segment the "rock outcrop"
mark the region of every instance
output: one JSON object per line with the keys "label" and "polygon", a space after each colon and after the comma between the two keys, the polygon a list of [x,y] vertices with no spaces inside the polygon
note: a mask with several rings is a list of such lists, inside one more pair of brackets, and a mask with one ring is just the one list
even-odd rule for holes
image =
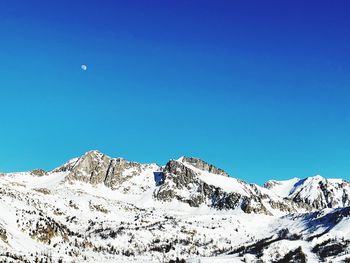
{"label": "rock outcrop", "polygon": [[[193,207],[198,207],[202,205],[206,205],[213,208],[221,210],[223,209],[228,210],[240,208],[247,213],[259,213],[269,215],[272,213],[264,206],[262,197],[254,194],[253,191],[249,191],[250,194],[245,195],[235,192],[228,192],[217,186],[209,184],[202,180],[201,179],[201,171],[205,172],[214,171],[213,176],[220,174],[225,177],[227,174],[216,168],[214,169],[203,161],[196,161],[196,169],[191,169],[191,166],[187,166],[188,162],[183,158],[179,160],[172,160],[167,163],[163,171],[166,175],[165,183],[158,188],[154,193],[154,198],[160,201],[168,201],[177,200],[188,204]],[[238,181],[239,184],[243,184],[242,188],[250,189],[250,186],[244,182]],[[193,164],[193,159],[188,158]]]}
{"label": "rock outcrop", "polygon": [[86,183],[91,183],[92,185],[103,184],[112,189],[118,189],[122,184],[130,179],[134,176],[140,175],[144,171],[148,169],[156,169],[157,166],[153,164],[141,164],[128,161],[122,158],[112,158],[98,151],[90,151],[81,157],[70,161],[61,167],[55,169],[54,172],[63,171],[69,172],[66,178],[67,181],[82,181]]}
{"label": "rock outcrop", "polygon": [[206,162],[198,158],[190,157],[184,157],[180,158],[181,162],[185,163],[201,170],[204,171],[214,174],[216,174],[224,176],[229,177],[228,173],[227,173],[222,169],[218,168],[213,165]]}
{"label": "rock outcrop", "polygon": [[46,175],[46,171],[42,169],[35,169],[31,171],[31,174],[37,176],[42,176]]}

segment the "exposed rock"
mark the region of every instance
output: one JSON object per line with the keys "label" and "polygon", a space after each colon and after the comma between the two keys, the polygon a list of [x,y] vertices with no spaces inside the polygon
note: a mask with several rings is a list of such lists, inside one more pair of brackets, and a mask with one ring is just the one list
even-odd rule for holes
{"label": "exposed rock", "polygon": [[350,206],[350,201],[349,197],[350,193],[350,184],[344,180],[339,181],[335,180],[328,180],[319,176],[315,176],[317,177],[312,177],[301,180],[299,184],[289,198],[298,203],[303,203],[308,205],[316,209],[330,208]]}
{"label": "exposed rock", "polygon": [[[153,171],[163,171],[165,175],[165,182],[152,193],[154,198],[161,201],[177,200],[195,207],[205,205],[219,209],[235,209],[239,206],[245,213],[260,213],[271,215],[273,209],[286,213],[294,213],[301,209],[305,211],[330,207],[342,207],[350,205],[350,185],[347,181],[330,180],[317,176],[300,180],[296,178],[288,181],[290,188],[287,196],[271,195],[275,188],[283,185],[284,181],[270,181],[265,184],[264,188],[238,180],[232,180],[232,184],[236,184],[243,191],[237,192],[228,192],[221,188],[207,183],[200,178],[202,174],[229,176],[225,171],[197,158],[189,157],[182,157],[178,160],[170,160],[163,169],[161,167],[131,162],[121,158],[112,158],[98,151],[90,151],[81,157],[72,160],[51,172],[68,172],[66,181],[82,181],[93,185],[102,184],[112,189],[119,189],[123,193],[128,193],[136,185],[137,181],[127,185],[127,182],[132,181],[135,176],[140,176],[144,171],[148,171],[147,176],[153,177]],[[139,191],[150,189],[151,185],[139,186]],[[270,190],[261,191],[266,188]]]}
{"label": "exposed rock", "polygon": [[42,176],[46,175],[46,171],[42,169],[33,169],[35,170],[31,171],[31,174],[37,176]]}
{"label": "exposed rock", "polygon": [[229,175],[223,170],[214,166],[214,165],[208,163],[200,159],[192,157],[182,157],[181,160],[183,162],[193,166],[194,167],[203,171],[206,171],[210,173],[221,175],[228,177]]}
{"label": "exposed rock", "polygon": [[243,198],[243,201],[241,207],[244,212],[249,213],[263,214],[267,215],[271,215],[273,214],[269,211],[267,209],[263,204],[260,198],[258,197],[253,196],[250,198]]}
{"label": "exposed rock", "polygon": [[275,263],[306,263],[307,261],[307,257],[305,253],[303,252],[301,247],[298,247],[298,248],[287,253],[282,259],[275,261]]}
{"label": "exposed rock", "polygon": [[113,189],[118,189],[122,183],[128,180],[132,177],[140,174],[142,170],[150,166],[146,164],[145,165],[134,162],[131,162],[121,158],[112,158],[97,151],[90,151],[83,156],[66,164],[60,168],[55,169],[54,171],[69,171],[69,173],[65,180],[72,181],[81,181],[95,185],[103,183],[105,185]]}
{"label": "exposed rock", "polygon": [[6,229],[4,229],[0,224],[0,240],[1,240],[6,243],[8,242],[7,233]]}
{"label": "exposed rock", "polygon": [[34,188],[33,190],[46,195],[50,194],[51,192],[49,189],[45,188]]}
{"label": "exposed rock", "polygon": [[201,180],[199,175],[195,170],[191,169],[181,162],[179,161],[171,160],[166,165],[163,171],[166,175],[165,183],[155,192],[154,197],[159,200],[164,201],[178,200],[189,204],[190,206],[197,207],[204,204],[217,209],[235,209],[241,205],[242,210],[247,213],[260,213],[270,215],[271,214],[262,203],[261,199],[258,197],[253,195],[249,198],[238,193],[233,192],[231,193],[226,192],[222,189],[206,183]]}
{"label": "exposed rock", "polygon": [[[348,183],[342,180],[326,179],[318,176],[301,180],[289,179],[288,187],[282,182],[270,181],[265,188],[239,180],[223,176],[204,162],[194,158],[171,160],[163,167],[153,164],[140,164],[120,158],[112,158],[96,151],[91,151],[40,177],[30,173],[5,174],[0,181],[0,262],[63,262],[67,261],[92,262],[156,261],[173,262],[177,255],[189,260],[196,258],[212,261],[273,262],[306,262],[310,261],[331,262],[348,261],[350,253],[349,227],[350,207],[341,207],[348,204]],[[156,186],[153,175],[154,170],[165,173],[164,183]],[[201,209],[191,209],[164,203],[175,200]],[[316,210],[326,205],[340,208]],[[99,187],[92,187],[75,182],[82,181]],[[111,190],[99,186],[106,186],[116,191]]]}
{"label": "exposed rock", "polygon": [[219,188],[216,188],[214,192],[210,194],[211,202],[211,206],[215,208],[220,210],[224,209],[228,210],[229,209],[234,209],[238,207],[242,198],[242,196],[236,193],[227,193],[223,191]]}
{"label": "exposed rock", "polygon": [[350,245],[350,240],[340,240],[342,241],[328,239],[321,243],[322,244],[317,244],[312,250],[312,252],[317,253],[320,258],[325,259],[325,258],[341,254],[342,253],[349,249]]}
{"label": "exposed rock", "polygon": [[[196,172],[190,169],[183,164],[177,161],[171,160],[166,165],[163,171],[165,174],[165,181],[154,194],[155,198],[162,201],[170,201],[174,199],[191,204],[189,205],[197,207],[205,202],[204,188],[209,188],[205,183],[199,181]],[[179,192],[184,192],[184,190],[189,193],[185,196]]]}
{"label": "exposed rock", "polygon": [[74,165],[74,166],[70,168],[70,172],[66,179],[69,180],[77,180],[81,181],[95,185],[104,182],[107,172],[110,163],[112,159],[109,157],[97,151],[90,151],[80,158],[78,160]]}
{"label": "exposed rock", "polygon": [[350,183],[341,179],[327,179],[318,175],[302,179],[294,178],[290,180],[282,181],[278,181],[272,180],[265,183],[264,187],[274,192],[275,191],[287,200],[289,200],[294,203],[297,207],[309,210],[315,209],[332,208],[350,206]]}

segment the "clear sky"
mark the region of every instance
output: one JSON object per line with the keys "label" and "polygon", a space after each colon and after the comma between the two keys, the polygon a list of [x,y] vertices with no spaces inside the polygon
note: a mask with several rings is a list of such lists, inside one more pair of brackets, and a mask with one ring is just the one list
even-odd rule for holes
{"label": "clear sky", "polygon": [[[169,159],[183,155],[200,157],[228,171],[232,176],[260,184],[269,178],[280,179],[318,175],[350,179],[350,2],[346,0],[330,1],[216,1],[166,0],[156,1],[78,0],[26,1],[13,0],[0,2],[0,171],[19,171],[37,168],[51,169],[73,157],[78,156],[91,149],[97,149],[113,157],[121,156],[134,161],[164,163]],[[86,72],[81,69],[82,63],[88,65]]]}

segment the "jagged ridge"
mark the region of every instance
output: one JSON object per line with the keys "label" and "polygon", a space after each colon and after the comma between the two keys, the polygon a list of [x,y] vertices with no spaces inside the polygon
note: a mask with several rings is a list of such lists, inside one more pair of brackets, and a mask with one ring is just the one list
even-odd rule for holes
{"label": "jagged ridge", "polygon": [[[112,158],[97,151],[91,151],[49,172],[38,169],[28,173],[4,174],[0,176],[0,250],[6,252],[0,255],[0,262],[15,260],[30,262],[40,259],[44,260],[61,259],[65,262],[77,261],[122,262],[132,259],[136,262],[156,262],[161,254],[168,261],[180,256],[190,262],[194,255],[210,257],[210,262],[215,262],[215,255],[227,255],[227,262],[241,260],[256,262],[285,262],[296,260],[314,261],[331,260],[338,263],[350,257],[348,190],[349,183],[339,179],[326,179],[319,176],[285,181],[269,181],[262,187],[230,177],[225,171],[197,158],[184,157],[168,161],[163,167],[156,164],[141,164],[120,158]],[[156,186],[152,176],[153,171],[163,171],[165,179],[163,184]]]}

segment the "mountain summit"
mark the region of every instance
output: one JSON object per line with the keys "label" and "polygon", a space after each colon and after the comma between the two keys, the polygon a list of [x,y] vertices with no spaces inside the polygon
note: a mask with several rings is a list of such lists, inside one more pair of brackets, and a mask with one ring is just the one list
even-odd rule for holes
{"label": "mountain summit", "polygon": [[[1,174],[0,179],[0,252],[0,262],[21,261],[25,262],[46,261],[71,262],[75,261],[124,262],[158,262],[160,257],[165,262],[175,262],[176,258],[190,262],[205,261],[212,262],[289,262],[315,262],[325,260],[341,262],[350,258],[350,224],[349,201],[350,183],[341,179],[328,179],[318,176],[301,179],[295,178],[283,181],[269,180],[263,187],[230,177],[224,170],[198,158],[186,157],[170,160],[164,165],[139,163],[119,158],[112,158],[98,151],[89,151],[82,156],[71,160],[59,167],[47,172],[39,169],[29,172]],[[157,176],[161,176],[162,180],[156,182]]]}

